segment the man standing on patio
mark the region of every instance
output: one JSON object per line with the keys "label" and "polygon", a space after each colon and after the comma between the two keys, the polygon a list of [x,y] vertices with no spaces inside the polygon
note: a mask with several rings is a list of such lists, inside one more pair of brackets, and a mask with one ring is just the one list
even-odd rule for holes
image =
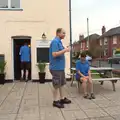
{"label": "man standing on patio", "polygon": [[[56,31],[56,36],[52,41],[50,45],[49,54],[49,58],[50,64],[49,68],[52,76],[52,81],[54,89],[53,92],[53,100],[54,98],[53,105],[54,107],[63,108],[64,108],[64,104],[68,104],[72,102],[71,101],[65,97],[63,97],[63,87],[66,83],[65,76],[64,68],[65,70],[65,58],[64,54],[67,52],[70,52],[70,47],[68,47],[64,48],[62,43],[61,40],[64,39],[65,35],[65,31],[61,28],[58,28]],[[57,99],[58,94],[58,90],[59,90],[60,96],[60,100]]]}
{"label": "man standing on patio", "polygon": [[[89,99],[95,99],[95,97],[93,93],[93,86],[92,79],[91,75],[90,68],[88,61],[86,59],[86,54],[85,53],[81,53],[81,56],[80,61],[79,59],[76,63],[76,69],[77,71],[76,76],[76,80],[79,80],[82,84],[83,89],[84,93],[84,98]],[[87,81],[88,83],[88,84],[90,95],[87,93]]]}

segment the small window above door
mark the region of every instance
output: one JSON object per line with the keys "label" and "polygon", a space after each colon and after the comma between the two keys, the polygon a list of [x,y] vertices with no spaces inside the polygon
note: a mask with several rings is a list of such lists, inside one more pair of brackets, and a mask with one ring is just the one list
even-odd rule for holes
{"label": "small window above door", "polygon": [[21,9],[21,3],[20,5],[21,1],[22,0],[0,0],[0,10],[14,10]]}

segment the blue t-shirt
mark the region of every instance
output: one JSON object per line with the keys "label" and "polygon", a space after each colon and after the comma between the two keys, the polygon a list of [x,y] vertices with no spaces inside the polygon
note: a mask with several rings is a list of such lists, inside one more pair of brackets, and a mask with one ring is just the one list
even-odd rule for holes
{"label": "blue t-shirt", "polygon": [[[76,62],[76,71],[79,71],[85,76],[88,76],[88,71],[89,73],[90,68],[89,64],[87,60],[83,63],[79,60]],[[81,76],[76,72],[76,78],[79,78]]]}
{"label": "blue t-shirt", "polygon": [[64,70],[65,68],[65,57],[63,53],[62,55],[55,57],[53,57],[52,53],[55,52],[57,52],[63,50],[64,48],[62,44],[61,39],[57,37],[55,37],[52,41],[50,45],[49,54],[49,63],[50,61],[49,69],[52,70]]}
{"label": "blue t-shirt", "polygon": [[30,60],[30,48],[26,45],[25,45],[20,48],[20,52],[19,55],[20,53],[20,58],[21,62],[29,62]]}

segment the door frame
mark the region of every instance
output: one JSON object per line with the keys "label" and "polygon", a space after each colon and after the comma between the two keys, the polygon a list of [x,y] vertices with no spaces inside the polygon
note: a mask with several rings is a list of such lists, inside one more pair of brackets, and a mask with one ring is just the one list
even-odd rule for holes
{"label": "door frame", "polygon": [[[11,44],[12,42],[11,47],[12,51],[11,49],[12,53],[12,75],[13,83],[15,81],[14,68],[14,40],[17,39],[30,39],[30,46],[31,44],[32,37],[30,36],[12,36],[11,39]],[[31,53],[31,80],[32,78],[32,52]],[[30,50],[32,51],[32,49]]]}

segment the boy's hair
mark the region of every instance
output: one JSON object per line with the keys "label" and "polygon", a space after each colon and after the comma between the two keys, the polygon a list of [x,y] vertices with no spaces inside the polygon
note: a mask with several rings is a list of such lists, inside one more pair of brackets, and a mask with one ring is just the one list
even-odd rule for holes
{"label": "boy's hair", "polygon": [[26,43],[25,41],[24,45],[28,45],[27,41]]}
{"label": "boy's hair", "polygon": [[86,53],[84,52],[83,52],[80,54],[82,55],[80,56],[85,58],[86,57]]}
{"label": "boy's hair", "polygon": [[63,28],[59,28],[56,30],[56,34],[61,33],[62,29]]}

